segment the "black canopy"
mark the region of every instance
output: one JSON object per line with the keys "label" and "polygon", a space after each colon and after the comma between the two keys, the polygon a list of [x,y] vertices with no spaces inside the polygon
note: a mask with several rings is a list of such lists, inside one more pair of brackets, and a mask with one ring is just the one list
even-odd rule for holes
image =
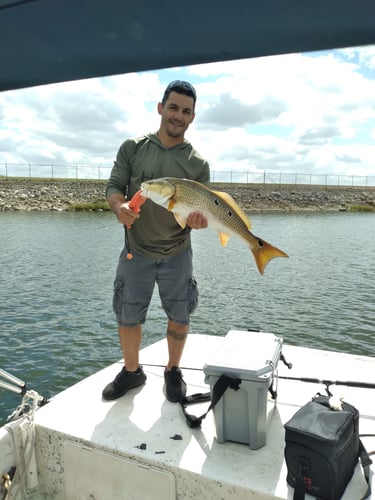
{"label": "black canopy", "polygon": [[56,82],[146,70],[276,54],[327,49],[370,44],[375,44],[375,0],[125,0],[0,0],[0,91]]}

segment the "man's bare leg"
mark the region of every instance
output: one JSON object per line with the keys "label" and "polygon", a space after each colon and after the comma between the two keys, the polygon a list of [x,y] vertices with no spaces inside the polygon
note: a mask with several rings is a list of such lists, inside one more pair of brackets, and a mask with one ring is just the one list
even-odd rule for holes
{"label": "man's bare leg", "polygon": [[189,328],[189,325],[182,325],[170,320],[169,319],[167,330],[167,340],[168,346],[169,360],[166,368],[169,372],[173,366],[179,367],[180,362],[186,341],[187,336]]}
{"label": "man's bare leg", "polygon": [[122,352],[123,353],[124,363],[127,371],[136,371],[139,366],[139,352],[142,336],[142,326],[138,325],[129,327],[120,326],[119,324],[118,330]]}

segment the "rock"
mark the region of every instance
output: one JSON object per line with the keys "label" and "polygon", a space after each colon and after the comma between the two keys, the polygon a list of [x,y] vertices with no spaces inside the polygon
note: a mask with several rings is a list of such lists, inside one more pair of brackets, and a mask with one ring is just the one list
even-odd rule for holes
{"label": "rock", "polygon": [[[363,206],[371,208],[375,207],[375,187],[328,186],[312,185],[260,184],[223,184],[217,183],[212,186],[215,190],[228,192],[243,209],[251,211],[312,211],[316,210],[335,211],[344,211],[355,205]],[[37,211],[41,210],[60,211],[70,209],[72,205],[105,200],[106,181],[86,180],[24,179],[10,178],[0,178],[0,211],[21,210]]]}

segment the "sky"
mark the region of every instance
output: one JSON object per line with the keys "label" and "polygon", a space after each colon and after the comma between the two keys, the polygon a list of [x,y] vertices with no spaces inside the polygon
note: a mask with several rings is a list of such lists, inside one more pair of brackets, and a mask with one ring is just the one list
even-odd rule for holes
{"label": "sky", "polygon": [[95,176],[99,166],[102,177],[108,177],[118,148],[125,139],[156,131],[161,121],[156,109],[167,84],[174,79],[189,80],[196,88],[198,96],[195,119],[185,136],[207,161],[218,181],[222,172],[243,179],[244,172],[252,178],[268,175],[319,175],[371,177],[375,185],[375,46],[321,52],[283,55],[208,64],[76,81],[0,93],[0,175],[5,175],[5,164],[8,175],[21,175],[30,163],[34,175],[48,174],[49,168],[36,166],[45,165],[91,166],[95,169],[83,169],[80,177]]}

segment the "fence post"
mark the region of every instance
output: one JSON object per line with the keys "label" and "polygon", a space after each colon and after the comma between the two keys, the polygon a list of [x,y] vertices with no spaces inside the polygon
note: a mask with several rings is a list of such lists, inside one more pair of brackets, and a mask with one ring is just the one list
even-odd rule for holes
{"label": "fence post", "polygon": [[28,164],[29,168],[29,178],[31,178],[31,164],[30,163]]}

